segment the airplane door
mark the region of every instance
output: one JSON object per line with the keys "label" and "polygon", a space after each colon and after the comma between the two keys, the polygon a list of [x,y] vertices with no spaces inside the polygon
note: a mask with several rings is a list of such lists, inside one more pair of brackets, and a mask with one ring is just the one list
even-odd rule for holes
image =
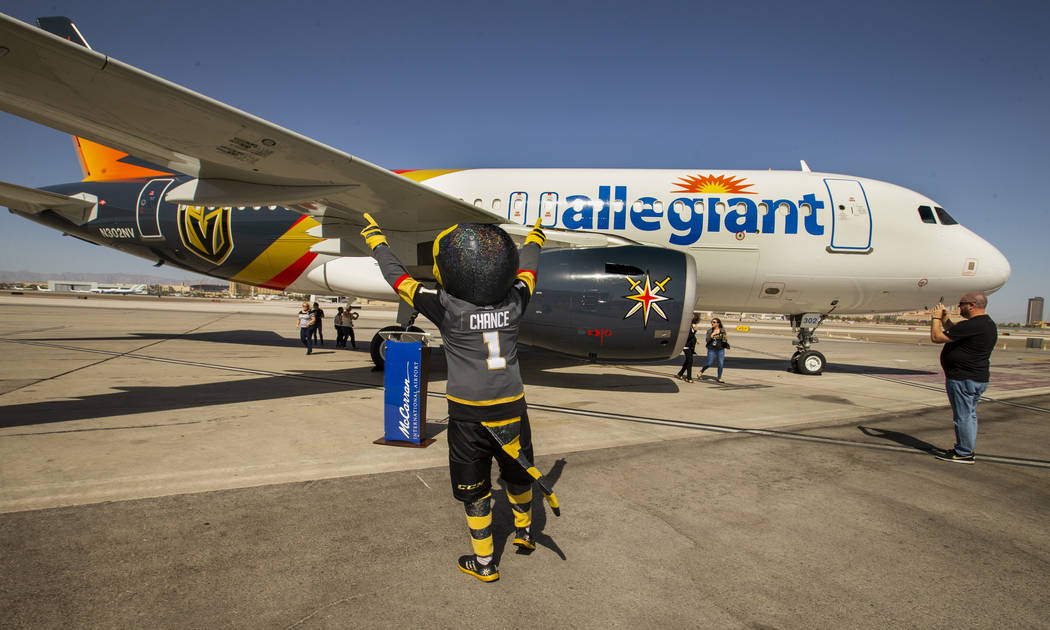
{"label": "airplane door", "polygon": [[527,202],[527,194],[523,192],[515,192],[510,195],[510,200],[508,206],[508,220],[513,223],[526,224]]}
{"label": "airplane door", "polygon": [[554,227],[557,222],[557,210],[559,198],[558,194],[553,192],[545,192],[540,197],[541,200],[540,205],[541,227]]}
{"label": "airplane door", "polygon": [[866,252],[871,250],[871,231],[872,223],[866,195],[860,183],[855,180],[833,179],[824,179],[830,195],[832,208],[832,229],[830,250],[850,252]]}
{"label": "airplane door", "polygon": [[153,239],[164,238],[160,227],[160,209],[164,194],[174,180],[173,178],[152,180],[144,186],[140,193],[137,204],[136,220],[138,230],[142,238]]}

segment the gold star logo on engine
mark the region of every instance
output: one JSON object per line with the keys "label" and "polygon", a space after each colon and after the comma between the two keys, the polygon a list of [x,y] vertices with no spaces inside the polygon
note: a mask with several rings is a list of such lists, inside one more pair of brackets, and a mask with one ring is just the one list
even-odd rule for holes
{"label": "gold star logo on engine", "polygon": [[665,320],[668,318],[657,303],[671,298],[658,295],[665,287],[670,280],[670,275],[659,283],[651,284],[647,273],[644,280],[644,288],[641,280],[637,281],[627,278],[632,290],[637,293],[623,297],[637,302],[623,318],[626,319],[641,310],[643,314],[643,328],[647,326],[650,311],[654,311]]}
{"label": "gold star logo on engine", "polygon": [[192,206],[180,206],[177,219],[179,235],[183,245],[198,256],[211,263],[218,265],[225,261],[233,249],[231,222],[231,208],[211,208]]}

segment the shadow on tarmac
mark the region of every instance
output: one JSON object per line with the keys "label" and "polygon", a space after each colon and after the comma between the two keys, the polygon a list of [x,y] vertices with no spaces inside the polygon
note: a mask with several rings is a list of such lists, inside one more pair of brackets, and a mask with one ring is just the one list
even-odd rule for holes
{"label": "shadow on tarmac", "polygon": [[[634,375],[575,375],[567,381],[564,374],[542,374],[546,371],[586,364],[587,360],[531,347],[519,355],[523,369],[527,367],[531,375],[540,379],[528,383],[550,387],[581,389],[631,388],[641,392],[661,393],[678,391],[661,377],[651,378]],[[125,341],[131,339],[147,341],[180,340],[260,346],[300,346],[299,338],[285,337],[271,330],[243,330],[199,332],[184,334],[136,333],[105,337],[65,337],[47,338],[49,342]],[[936,373],[932,371],[878,366],[837,363],[829,361],[825,371],[833,373],[885,375],[890,376],[931,375]],[[786,371],[790,366],[789,357],[777,358],[743,357],[726,354],[726,370],[761,370]],[[432,355],[431,373],[443,377],[447,373],[440,345]],[[640,365],[679,367],[682,360],[681,355],[661,361],[647,362]],[[357,351],[368,351],[366,335],[361,335]],[[704,363],[704,354],[699,353],[694,363],[694,369],[699,369]],[[333,348],[315,344],[315,355],[318,348]]]}
{"label": "shadow on tarmac", "polygon": [[925,453],[934,454],[940,453],[943,450],[925,441],[904,433],[894,431],[862,426],[858,426],[858,429],[867,436],[888,440],[896,443]]}
{"label": "shadow on tarmac", "polygon": [[116,391],[66,400],[11,405],[0,407],[3,418],[0,422],[2,428],[165,411],[256,401],[297,397],[306,395],[353,391],[382,385],[371,385],[364,381],[375,380],[366,368],[343,370],[341,374],[361,372],[360,382],[338,381],[332,379],[332,371],[296,371],[289,374],[211,383],[156,387],[144,386],[118,387]]}
{"label": "shadow on tarmac", "polygon": [[[202,332],[197,332],[184,334],[174,333],[147,333],[131,332],[122,335],[103,337],[94,336],[78,337],[47,337],[46,342],[81,342],[138,340],[149,341],[184,340],[212,343],[226,343],[259,346],[277,346],[302,345],[297,335],[295,338],[283,336],[271,330],[258,330],[247,329],[241,330]],[[334,344],[334,340],[330,340],[328,344]]]}
{"label": "shadow on tarmac", "polygon": [[[515,532],[512,509],[506,495],[505,485],[502,492],[493,493],[493,526],[494,554],[497,562],[502,558],[508,540]],[[542,491],[537,485],[533,483],[532,517],[531,530],[535,544],[549,549],[559,556],[564,562],[567,558],[564,552],[551,536],[544,533],[547,521],[547,513],[548,507]],[[554,464],[549,472],[543,475],[553,490],[561,476],[567,461],[561,457]],[[499,479],[501,486],[503,479]]]}

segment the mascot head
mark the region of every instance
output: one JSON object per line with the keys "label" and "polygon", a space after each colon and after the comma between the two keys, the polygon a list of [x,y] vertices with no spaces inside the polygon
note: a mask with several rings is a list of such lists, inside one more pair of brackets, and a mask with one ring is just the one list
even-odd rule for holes
{"label": "mascot head", "polygon": [[508,234],[498,226],[487,224],[457,224],[442,232],[434,241],[433,252],[435,277],[447,293],[476,305],[483,306],[498,303],[505,298],[512,285],[518,271],[519,258],[517,249]]}

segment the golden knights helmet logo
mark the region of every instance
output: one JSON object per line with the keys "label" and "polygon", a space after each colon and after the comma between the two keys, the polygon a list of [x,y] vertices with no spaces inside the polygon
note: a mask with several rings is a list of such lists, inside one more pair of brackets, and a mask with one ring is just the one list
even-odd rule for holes
{"label": "golden knights helmet logo", "polygon": [[659,295],[666,287],[671,278],[667,276],[664,280],[656,283],[651,283],[649,275],[645,274],[644,287],[643,282],[626,278],[632,290],[637,293],[622,297],[636,302],[624,317],[625,320],[640,310],[643,314],[643,328],[647,327],[650,311],[653,311],[667,321],[667,316],[658,304],[658,303],[672,298]]}
{"label": "golden knights helmet logo", "polygon": [[231,208],[208,208],[201,206],[179,206],[177,221],[181,242],[196,255],[216,265],[223,263],[233,251],[231,223]]}

